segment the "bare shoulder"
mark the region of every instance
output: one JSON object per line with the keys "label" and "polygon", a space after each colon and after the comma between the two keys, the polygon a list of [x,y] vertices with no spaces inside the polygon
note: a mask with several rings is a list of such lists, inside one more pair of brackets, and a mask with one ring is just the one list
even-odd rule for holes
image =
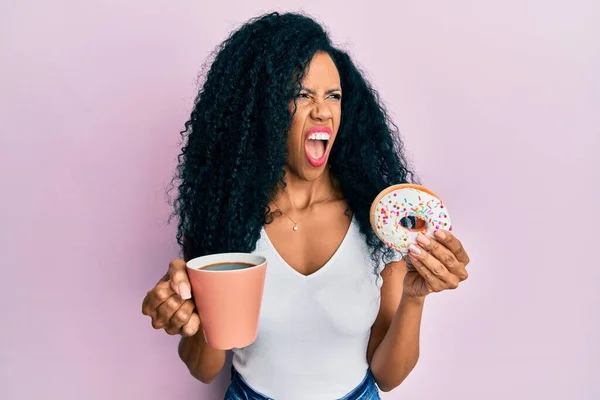
{"label": "bare shoulder", "polygon": [[381,289],[381,300],[380,311],[386,314],[393,314],[399,305],[402,295],[405,275],[407,270],[406,262],[403,260],[398,261],[387,264],[381,273],[383,283]]}
{"label": "bare shoulder", "polygon": [[406,263],[404,259],[392,262],[387,264],[382,271],[381,275],[383,279],[403,279],[406,272]]}

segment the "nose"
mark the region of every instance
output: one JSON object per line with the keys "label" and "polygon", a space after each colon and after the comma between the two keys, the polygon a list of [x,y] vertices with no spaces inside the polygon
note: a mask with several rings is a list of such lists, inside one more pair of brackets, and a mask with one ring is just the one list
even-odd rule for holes
{"label": "nose", "polygon": [[318,121],[325,121],[332,118],[332,113],[330,109],[325,103],[321,101],[316,101],[314,105],[311,110],[311,118]]}

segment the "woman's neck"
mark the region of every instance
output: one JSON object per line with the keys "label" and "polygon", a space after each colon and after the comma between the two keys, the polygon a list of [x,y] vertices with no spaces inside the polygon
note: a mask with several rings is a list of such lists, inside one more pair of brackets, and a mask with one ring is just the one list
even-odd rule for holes
{"label": "woman's neck", "polygon": [[280,185],[274,199],[278,205],[290,211],[293,210],[301,211],[311,207],[315,204],[330,198],[334,189],[334,182],[331,176],[329,168],[326,168],[321,176],[317,179],[313,181],[308,181],[298,176],[286,167],[284,180],[286,184],[284,190]]}

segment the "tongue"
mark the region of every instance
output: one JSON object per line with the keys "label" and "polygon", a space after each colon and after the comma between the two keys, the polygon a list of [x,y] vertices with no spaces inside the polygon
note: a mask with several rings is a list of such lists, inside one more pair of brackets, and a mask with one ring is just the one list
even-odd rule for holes
{"label": "tongue", "polygon": [[310,157],[316,160],[318,160],[322,158],[325,153],[326,147],[326,142],[321,140],[309,140],[306,145],[306,150]]}

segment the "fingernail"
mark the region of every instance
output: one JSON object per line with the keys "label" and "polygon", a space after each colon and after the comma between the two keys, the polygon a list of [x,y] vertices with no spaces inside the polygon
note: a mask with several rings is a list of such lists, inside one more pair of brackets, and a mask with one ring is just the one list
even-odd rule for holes
{"label": "fingernail", "polygon": [[444,240],[446,238],[446,234],[442,231],[440,230],[438,230],[434,232],[434,235],[441,240]]}
{"label": "fingernail", "polygon": [[417,237],[417,239],[418,243],[423,244],[421,245],[427,246],[431,243],[430,239],[425,236],[426,235],[420,234]]}
{"label": "fingernail", "polygon": [[421,250],[416,246],[413,244],[412,243],[409,247],[409,250],[413,253],[417,255],[421,254]]}
{"label": "fingernail", "polygon": [[181,283],[178,287],[180,296],[182,299],[186,300],[191,298],[191,290],[189,286],[185,283]]}

